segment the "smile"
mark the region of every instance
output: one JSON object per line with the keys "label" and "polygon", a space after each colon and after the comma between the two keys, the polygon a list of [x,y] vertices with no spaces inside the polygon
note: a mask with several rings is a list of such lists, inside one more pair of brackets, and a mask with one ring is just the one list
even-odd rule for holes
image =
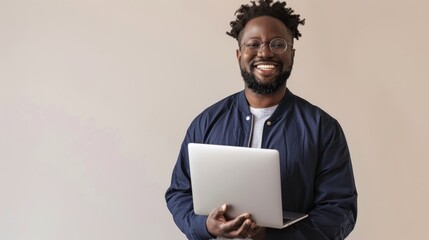
{"label": "smile", "polygon": [[262,70],[271,70],[277,67],[274,65],[264,64],[260,64],[262,65],[256,65],[256,68]]}

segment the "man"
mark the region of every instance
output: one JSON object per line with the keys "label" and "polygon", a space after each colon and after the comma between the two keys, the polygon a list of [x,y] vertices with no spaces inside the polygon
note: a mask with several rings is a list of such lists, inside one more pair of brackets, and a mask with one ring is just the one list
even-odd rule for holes
{"label": "man", "polygon": [[[285,85],[292,69],[295,51],[292,40],[301,36],[297,26],[305,22],[291,9],[286,7],[286,3],[269,0],[259,0],[258,4],[253,1],[251,5],[242,5],[236,13],[237,19],[231,23],[232,30],[227,34],[237,39],[239,47],[236,54],[245,84],[244,91],[231,95],[208,108],[195,118],[187,132],[176,164],[173,171],[171,184],[166,193],[166,201],[176,223],[189,239],[234,238],[256,237],[262,239],[344,239],[354,228],[357,215],[357,197],[349,151],[344,134],[338,122],[322,110],[292,93]],[[308,213],[309,217],[283,230],[257,227],[249,214],[245,213],[234,219],[226,219],[227,204],[214,209],[209,216],[197,216],[193,210],[191,182],[189,170],[187,144],[192,142],[277,149],[280,153],[281,165],[283,210]]]}

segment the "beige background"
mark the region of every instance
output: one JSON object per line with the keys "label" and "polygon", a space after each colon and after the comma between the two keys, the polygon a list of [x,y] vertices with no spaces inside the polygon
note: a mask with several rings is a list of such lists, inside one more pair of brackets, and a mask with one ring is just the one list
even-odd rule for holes
{"label": "beige background", "polygon": [[[235,57],[236,41],[225,34],[235,11],[243,1],[195,0],[169,1],[103,0],[0,0],[0,237],[5,240],[72,239],[87,240],[104,239],[184,239],[167,210],[163,196],[170,180],[171,171],[188,124],[205,107],[243,87]],[[359,213],[357,226],[348,239],[427,239],[428,191],[427,183],[429,122],[428,71],[427,61],[429,36],[427,29],[429,3],[422,0],[301,1],[291,0],[289,5],[306,18],[307,24],[301,28],[304,37],[296,43],[295,68],[288,84],[292,91],[326,110],[340,121],[348,138],[353,161],[359,196]]]}

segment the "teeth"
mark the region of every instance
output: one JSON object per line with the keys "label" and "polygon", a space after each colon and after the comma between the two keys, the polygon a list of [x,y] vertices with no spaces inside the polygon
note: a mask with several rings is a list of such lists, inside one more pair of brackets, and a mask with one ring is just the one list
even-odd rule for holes
{"label": "teeth", "polygon": [[275,68],[275,66],[273,65],[258,65],[257,68],[259,69],[266,70],[270,70]]}

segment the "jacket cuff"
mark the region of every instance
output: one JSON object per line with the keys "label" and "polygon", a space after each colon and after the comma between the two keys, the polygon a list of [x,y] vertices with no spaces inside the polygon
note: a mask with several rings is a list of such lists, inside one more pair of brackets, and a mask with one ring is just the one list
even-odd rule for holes
{"label": "jacket cuff", "polygon": [[195,219],[195,225],[194,223],[195,228],[194,229],[197,236],[199,236],[200,239],[212,239],[216,237],[211,236],[211,235],[208,231],[206,226],[207,216],[196,215]]}

